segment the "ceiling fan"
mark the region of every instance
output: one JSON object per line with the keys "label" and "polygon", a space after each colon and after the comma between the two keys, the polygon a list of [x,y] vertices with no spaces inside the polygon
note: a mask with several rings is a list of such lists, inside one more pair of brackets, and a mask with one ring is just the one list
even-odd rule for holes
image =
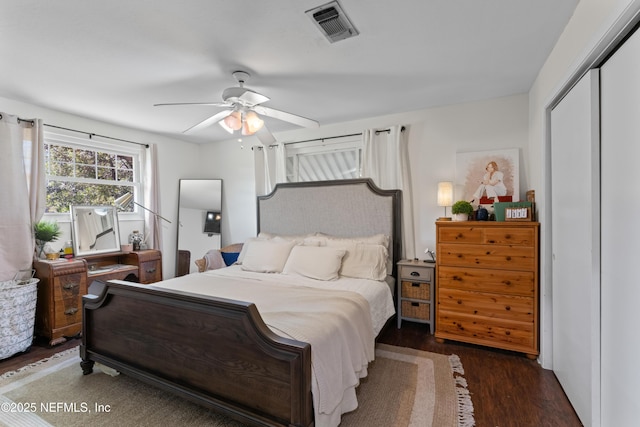
{"label": "ceiling fan", "polygon": [[239,131],[246,136],[255,134],[263,144],[269,144],[275,142],[275,138],[264,124],[260,115],[288,122],[303,127],[311,128],[320,126],[317,121],[293,114],[261,105],[271,99],[259,93],[243,87],[250,76],[246,71],[236,71],[231,73],[238,83],[238,87],[231,87],[224,90],[222,96],[223,102],[173,103],[153,104],[157,106],[195,105],[225,107],[225,110],[217,113],[187,129],[183,133],[193,132],[218,122],[229,134]]}

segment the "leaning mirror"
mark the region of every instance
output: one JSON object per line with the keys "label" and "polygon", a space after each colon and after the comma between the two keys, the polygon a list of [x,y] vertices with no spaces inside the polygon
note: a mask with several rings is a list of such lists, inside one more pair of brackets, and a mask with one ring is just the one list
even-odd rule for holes
{"label": "leaning mirror", "polygon": [[116,208],[112,206],[75,206],[71,205],[72,229],[72,236],[75,256],[81,256],[102,253],[120,251],[120,238],[118,225]]}
{"label": "leaning mirror", "polygon": [[179,217],[176,271],[176,277],[198,271],[194,261],[203,257],[206,252],[212,249],[219,249],[221,240],[220,227],[224,217],[221,209],[222,201],[222,179],[181,179],[179,186]]}

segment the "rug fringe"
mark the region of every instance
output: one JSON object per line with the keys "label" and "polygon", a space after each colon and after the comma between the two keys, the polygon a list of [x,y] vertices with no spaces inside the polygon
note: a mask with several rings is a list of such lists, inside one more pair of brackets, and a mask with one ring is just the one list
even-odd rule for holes
{"label": "rug fringe", "polygon": [[13,371],[9,371],[1,375],[0,374],[0,379],[4,379],[9,378],[15,375],[24,371],[41,365],[48,362],[68,355],[74,352],[79,353],[79,347],[74,347],[55,354],[47,358],[45,358],[35,362],[33,362],[18,369]]}
{"label": "rug fringe", "polygon": [[461,375],[464,375],[464,369],[458,355],[449,355],[449,360],[453,373],[459,375],[454,375],[454,380],[458,404],[458,427],[475,427],[474,411],[473,404],[467,386],[467,380]]}

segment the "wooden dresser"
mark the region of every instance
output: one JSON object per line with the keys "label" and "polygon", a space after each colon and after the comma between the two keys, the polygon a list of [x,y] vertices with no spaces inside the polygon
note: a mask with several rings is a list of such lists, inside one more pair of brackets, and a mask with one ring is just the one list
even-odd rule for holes
{"label": "wooden dresser", "polygon": [[162,262],[160,250],[144,250],[127,253],[120,252],[100,254],[74,258],[70,260],[62,259],[53,261],[39,260],[33,264],[39,279],[36,313],[36,334],[50,339],[50,345],[55,345],[66,341],[66,337],[75,336],[80,333],[82,325],[82,296],[87,293],[88,285],[95,280],[128,280],[146,284],[162,280]]}
{"label": "wooden dresser", "polygon": [[529,358],[535,358],[539,353],[538,333],[539,303],[539,283],[538,279],[539,261],[539,223],[535,222],[439,221],[436,225],[437,244],[436,249],[437,266],[436,295],[436,329],[435,336],[438,341],[449,339],[525,353]]}

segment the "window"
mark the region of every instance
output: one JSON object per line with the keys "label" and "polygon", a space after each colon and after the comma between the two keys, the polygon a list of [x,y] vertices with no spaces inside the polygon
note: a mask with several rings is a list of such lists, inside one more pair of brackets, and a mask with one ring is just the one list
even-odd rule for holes
{"label": "window", "polygon": [[[46,181],[46,213],[68,213],[70,205],[112,205],[115,199],[127,192],[135,195],[140,188],[141,164],[141,147],[108,143],[97,143],[89,139],[45,132],[44,141]],[[133,212],[133,203],[127,210]]]}
{"label": "window", "polygon": [[361,177],[362,141],[360,134],[344,137],[288,144],[286,148],[286,159],[287,181],[293,182],[331,180],[357,178]]}

